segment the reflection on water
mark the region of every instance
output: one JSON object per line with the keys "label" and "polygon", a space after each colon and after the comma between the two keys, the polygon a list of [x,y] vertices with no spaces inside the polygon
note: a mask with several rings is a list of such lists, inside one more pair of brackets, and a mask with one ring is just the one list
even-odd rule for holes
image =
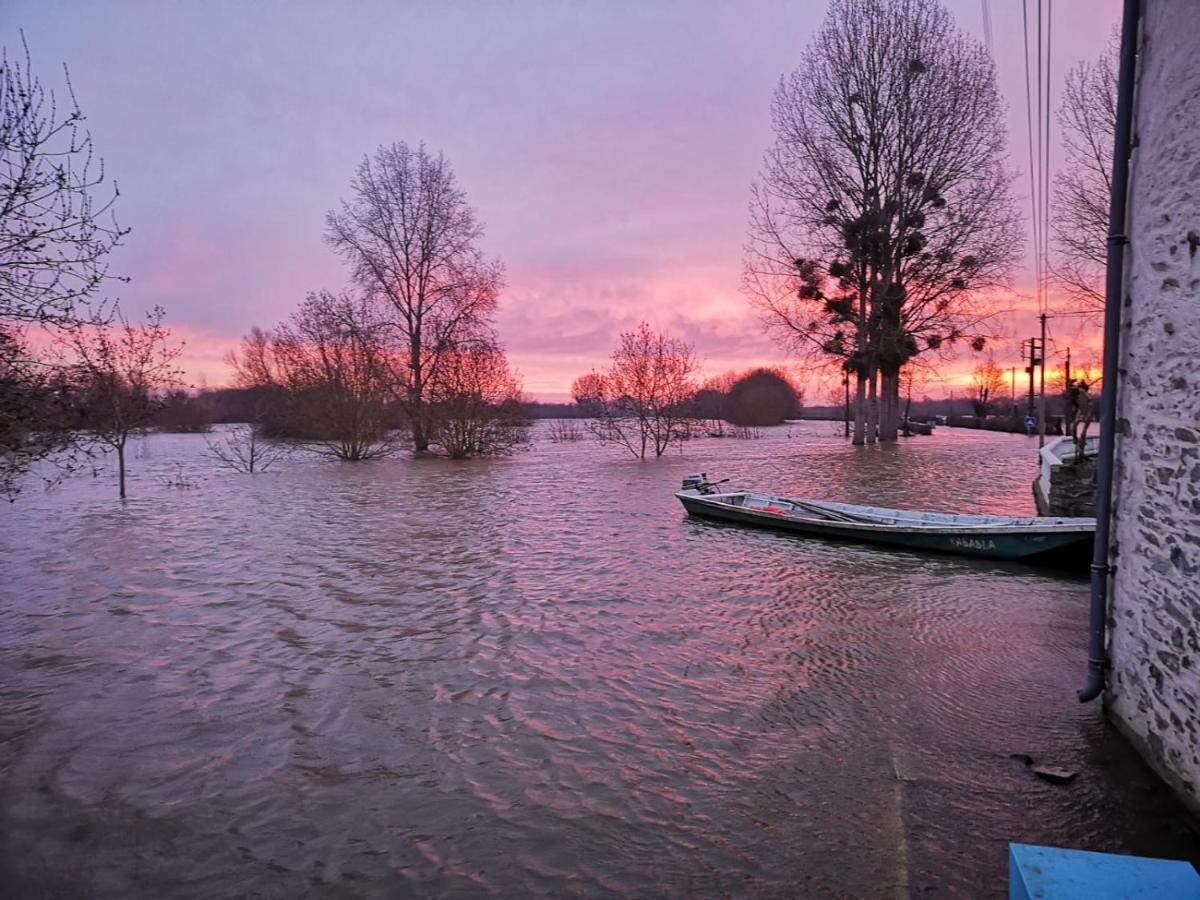
{"label": "reflection on water", "polygon": [[[855,502],[1029,514],[1036,452],[1023,437],[945,431],[891,448],[849,449],[825,423],[769,430],[763,440],[696,440],[681,454],[641,464],[589,443],[538,443],[532,453],[502,461],[395,460],[349,466],[299,459],[253,478],[216,468],[199,436],[154,436],[143,443],[125,506],[106,479],[81,479],[3,510],[0,538],[0,878],[20,894],[130,896],[666,895],[842,896],[1003,896],[1010,840],[1200,859],[1200,845],[1175,806],[1091,707],[1073,699],[1084,665],[1087,584],[1028,569],[814,541],[688,520],[672,495],[683,473],[701,470],[743,486]],[[1018,751],[1082,773],[1068,788],[1036,782],[1008,757]]]}

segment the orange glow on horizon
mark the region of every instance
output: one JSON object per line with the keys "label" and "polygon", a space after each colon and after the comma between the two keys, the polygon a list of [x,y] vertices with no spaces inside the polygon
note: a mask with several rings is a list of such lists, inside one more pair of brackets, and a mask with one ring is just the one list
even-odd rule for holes
{"label": "orange glow on horizon", "polygon": [[[545,300],[540,288],[515,285],[508,291],[499,319],[501,341],[507,344],[510,361],[523,380],[526,393],[539,400],[559,403],[570,399],[570,384],[580,375],[605,365],[619,334],[645,317],[652,326],[690,341],[701,361],[700,379],[761,366],[783,368],[805,388],[809,404],[822,405],[838,377],[809,361],[789,359],[766,333],[761,322],[728,273],[702,270],[675,270],[627,288],[627,296],[615,299],[606,307],[607,317],[584,330],[575,297]],[[1011,291],[995,298],[999,311],[987,328],[995,337],[981,354],[960,346],[946,359],[928,359],[917,379],[913,395],[937,398],[966,393],[976,364],[990,357],[1006,371],[1006,388],[1015,369],[1018,396],[1028,382],[1020,352],[1021,339],[1041,333],[1036,304],[1026,291]],[[186,345],[179,361],[189,385],[195,388],[230,387],[234,373],[225,358],[241,339],[179,324],[172,327],[172,335]],[[1100,325],[1075,316],[1059,316],[1052,312],[1048,321],[1047,378],[1063,368],[1069,347],[1073,370],[1099,369]],[[553,333],[538,334],[539,318],[526,311],[536,307]],[[1062,308],[1061,298],[1054,297],[1051,309]]]}

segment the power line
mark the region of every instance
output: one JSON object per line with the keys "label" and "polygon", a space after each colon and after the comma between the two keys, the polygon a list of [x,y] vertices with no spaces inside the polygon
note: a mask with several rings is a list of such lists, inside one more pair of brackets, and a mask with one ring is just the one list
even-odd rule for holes
{"label": "power line", "polygon": [[1022,0],[1026,87],[1026,100],[1033,240],[1033,255],[1037,306],[1040,314],[1049,309],[1050,271],[1051,148],[1052,144],[1051,114],[1052,86],[1052,42],[1053,0],[1038,0],[1036,8],[1036,29],[1035,64],[1030,61],[1030,24],[1028,20],[1028,0]]}
{"label": "power line", "polygon": [[[1034,149],[1034,128],[1030,79],[1031,71],[1029,56],[1028,0],[1022,0],[1027,122],[1027,134],[1028,138],[1031,215],[1034,235],[1034,264],[1038,301],[1040,306],[1041,264],[1039,214],[1038,196]],[[1040,101],[1040,78],[1039,78],[1038,91]],[[1040,40],[1038,51],[1040,63]]]}
{"label": "power line", "polygon": [[1042,0],[1038,0],[1038,81],[1036,94],[1038,103],[1038,194],[1037,203],[1038,229],[1032,241],[1037,245],[1037,252],[1040,259],[1040,275],[1038,275],[1038,312],[1044,312],[1045,264],[1046,260],[1042,253],[1046,235],[1039,232],[1044,220],[1043,213],[1045,209],[1045,194],[1042,189],[1045,182],[1045,169],[1042,165],[1043,156],[1042,107]]}
{"label": "power line", "polygon": [[1050,156],[1051,152],[1051,60],[1052,16],[1053,0],[1047,0],[1046,27],[1046,66],[1045,99],[1044,158],[1043,175],[1043,222],[1042,227],[1043,249],[1043,275],[1044,279],[1042,312],[1045,312],[1049,304],[1049,246],[1050,192],[1051,170]]}

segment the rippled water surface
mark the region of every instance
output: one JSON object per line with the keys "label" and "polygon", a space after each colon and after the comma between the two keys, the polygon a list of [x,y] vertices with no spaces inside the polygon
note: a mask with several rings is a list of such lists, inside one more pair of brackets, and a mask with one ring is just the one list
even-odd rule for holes
{"label": "rippled water surface", "polygon": [[[761,440],[695,440],[684,452],[642,464],[590,443],[537,443],[531,452],[501,461],[394,460],[353,466],[300,458],[253,477],[218,469],[198,436],[150,436],[132,454],[131,500],[118,504],[111,476],[78,477],[49,493],[34,489],[0,513],[0,878],[16,895],[146,897],[282,896],[1003,896],[1008,840],[1200,859],[1200,844],[1179,810],[1092,706],[1073,699],[1085,665],[1086,583],[1028,569],[814,541],[687,519],[672,493],[684,473],[703,470],[749,487],[850,501],[953,510],[1030,513],[1036,449],[1025,438],[945,430],[892,448],[848,448],[826,423],[770,429]],[[1081,773],[1068,788],[1037,781],[1008,756],[1019,752]]]}

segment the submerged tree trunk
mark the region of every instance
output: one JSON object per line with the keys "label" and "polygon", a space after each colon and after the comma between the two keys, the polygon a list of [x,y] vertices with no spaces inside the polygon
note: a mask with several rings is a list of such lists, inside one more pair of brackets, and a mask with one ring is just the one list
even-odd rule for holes
{"label": "submerged tree trunk", "polygon": [[428,430],[421,414],[419,413],[413,416],[411,425],[413,441],[413,448],[416,453],[423,453],[428,451],[430,439]]}
{"label": "submerged tree trunk", "polygon": [[123,441],[116,446],[118,461],[119,483],[119,496],[122,500],[126,498],[126,474],[125,451],[125,443]]}
{"label": "submerged tree trunk", "polygon": [[410,423],[414,452],[420,454],[427,451],[431,437],[431,430],[428,412],[428,403],[420,387],[422,374],[418,352],[415,348],[412,352],[413,385],[409,386],[407,393],[407,412]]}
{"label": "submerged tree trunk", "polygon": [[898,440],[899,396],[899,374],[881,374],[882,397],[879,441],[884,442],[894,442]]}
{"label": "submerged tree trunk", "polygon": [[852,444],[857,446],[865,444],[866,426],[866,378],[859,371],[856,375],[856,383],[854,407],[854,431]]}
{"label": "submerged tree trunk", "polygon": [[843,377],[844,401],[844,438],[851,438],[850,417],[850,406],[849,377],[848,373],[844,373]]}
{"label": "submerged tree trunk", "polygon": [[892,378],[888,373],[881,371],[879,375],[879,427],[877,438],[880,443],[888,442],[895,439],[891,435],[892,412],[891,405],[891,388]]}
{"label": "submerged tree trunk", "polygon": [[410,382],[407,389],[407,409],[412,435],[414,452],[419,454],[427,451],[430,439],[430,429],[426,420],[426,399],[423,389],[423,374],[420,331],[414,327],[414,336],[410,338],[409,351]]}
{"label": "submerged tree trunk", "polygon": [[[907,413],[901,415],[902,385],[902,376],[899,371],[894,377],[892,389],[893,395],[893,432],[897,432],[901,425],[907,418]],[[898,439],[894,435],[893,440]]]}
{"label": "submerged tree trunk", "polygon": [[876,442],[878,438],[879,422],[878,379],[878,370],[873,368],[869,375],[868,392],[868,401],[866,431],[866,443],[870,444]]}

